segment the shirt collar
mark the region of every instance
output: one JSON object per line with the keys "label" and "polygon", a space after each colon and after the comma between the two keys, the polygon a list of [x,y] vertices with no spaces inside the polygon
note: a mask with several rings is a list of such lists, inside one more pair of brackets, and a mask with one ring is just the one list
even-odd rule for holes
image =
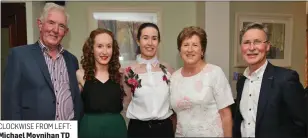
{"label": "shirt collar", "polygon": [[249,68],[249,67],[246,68],[243,74],[246,78],[262,78],[263,75],[265,70],[268,63],[267,59],[264,64],[259,68],[252,73],[251,74],[249,77],[249,71],[250,73]]}
{"label": "shirt collar", "polygon": [[153,58],[148,60],[143,58],[142,58],[140,54],[138,54],[136,58],[137,62],[140,64],[146,64],[150,63],[151,64],[155,67],[159,62],[157,58],[157,56],[153,57]]}
{"label": "shirt collar", "polygon": [[[41,47],[41,48],[43,52],[47,52],[48,53],[49,52],[49,48],[42,43],[40,39],[38,42],[40,47]],[[64,52],[64,48],[60,43],[58,47],[59,54],[62,54]]]}

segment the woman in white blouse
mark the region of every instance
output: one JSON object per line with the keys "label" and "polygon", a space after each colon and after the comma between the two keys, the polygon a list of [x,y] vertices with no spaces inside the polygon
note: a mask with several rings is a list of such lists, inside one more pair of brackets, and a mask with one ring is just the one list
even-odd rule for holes
{"label": "woman in white blouse", "polygon": [[232,115],[229,106],[234,103],[230,86],[221,68],[215,65],[208,63],[203,60],[204,58],[207,42],[207,37],[205,31],[198,27],[186,27],[179,34],[177,40],[178,49],[181,57],[184,63],[184,66],[178,70],[174,72],[171,78],[171,105],[177,116],[177,123],[175,137],[232,137]]}
{"label": "woman in white blouse", "polygon": [[171,67],[165,63],[161,63],[157,58],[157,50],[160,40],[160,35],[158,27],[152,23],[144,23],[139,27],[137,35],[138,44],[140,48],[141,54],[137,56],[136,63],[131,64],[130,66],[125,69],[125,81],[128,87],[125,88],[126,92],[131,99],[126,101],[130,101],[126,113],[126,117],[130,119],[128,127],[128,137],[174,137],[173,125],[170,117],[173,113],[170,106],[169,96],[170,96],[169,90],[170,78],[173,71]]}

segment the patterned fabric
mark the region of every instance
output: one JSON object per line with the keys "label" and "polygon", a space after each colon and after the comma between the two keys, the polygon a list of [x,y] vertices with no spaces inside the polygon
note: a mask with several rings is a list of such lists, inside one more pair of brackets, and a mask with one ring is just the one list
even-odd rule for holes
{"label": "patterned fabric", "polygon": [[223,131],[221,118],[219,112],[219,110],[224,108],[234,103],[230,86],[221,68],[215,65],[207,64],[202,71],[195,75],[190,77],[185,77],[181,75],[182,67],[174,73],[171,78],[171,105],[177,115],[177,123],[175,137],[223,137]]}
{"label": "patterned fabric", "polygon": [[55,115],[56,120],[69,120],[73,119],[74,115],[73,103],[69,84],[69,78],[67,69],[66,64],[64,58],[62,54],[64,51],[64,49],[61,45],[59,48],[59,52],[57,55],[55,60],[53,60],[51,56],[48,53],[48,48],[39,41],[40,46],[43,52],[44,57],[50,74],[51,80],[53,85],[56,98],[56,117]]}

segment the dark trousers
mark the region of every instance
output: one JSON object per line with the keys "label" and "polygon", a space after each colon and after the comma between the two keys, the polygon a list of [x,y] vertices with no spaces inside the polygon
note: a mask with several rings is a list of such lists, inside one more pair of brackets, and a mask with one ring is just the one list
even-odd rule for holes
{"label": "dark trousers", "polygon": [[157,137],[155,138],[163,137],[167,138],[166,137],[170,138],[174,137],[174,134],[172,122],[170,118],[168,118],[164,120],[156,120],[144,121],[132,119],[131,118],[128,127],[128,137],[130,138],[137,137],[141,137],[145,138],[150,137]]}

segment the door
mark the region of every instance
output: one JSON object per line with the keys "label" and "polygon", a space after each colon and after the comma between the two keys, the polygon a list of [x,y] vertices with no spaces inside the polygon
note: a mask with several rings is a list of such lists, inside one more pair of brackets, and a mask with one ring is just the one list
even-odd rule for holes
{"label": "door", "polygon": [[[1,73],[0,88],[2,84],[1,80],[3,80],[4,69],[5,69],[7,57],[9,49],[9,48],[13,47],[27,44],[26,20],[26,14],[25,3],[5,3],[1,2]],[[1,109],[1,93],[0,95],[0,109]],[[0,114],[1,114],[1,110],[0,110]]]}
{"label": "door", "polygon": [[10,42],[10,47],[13,47],[27,44],[26,29],[26,14],[25,3],[2,3],[1,6],[1,19],[2,19],[1,23],[1,27],[9,30]]}
{"label": "door", "polygon": [[26,19],[26,14],[25,3],[1,3],[1,54],[1,80],[2,80],[5,67],[6,63],[6,56],[7,58],[9,48],[17,46],[19,46],[27,44]]}

